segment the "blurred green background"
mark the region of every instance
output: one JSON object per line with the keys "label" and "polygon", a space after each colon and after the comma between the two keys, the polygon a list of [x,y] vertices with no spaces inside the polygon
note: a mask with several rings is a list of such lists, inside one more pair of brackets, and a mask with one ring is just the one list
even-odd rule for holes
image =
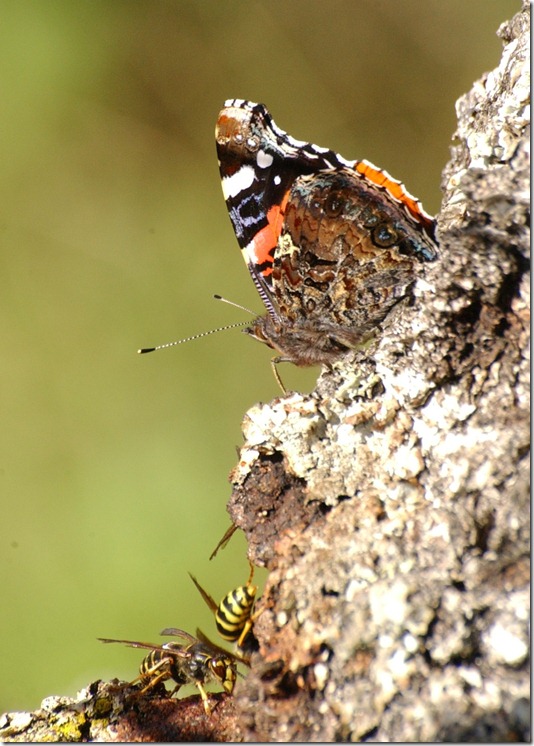
{"label": "blurred green background", "polygon": [[[261,304],[241,258],[222,197],[214,144],[214,123],[225,98],[238,97],[267,103],[278,125],[298,138],[336,149],[348,158],[367,158],[404,181],[432,213],[440,207],[440,176],[455,125],[454,101],[499,60],[501,44],[495,35],[498,25],[519,9],[519,1],[458,0],[202,1],[168,0],[2,0],[0,5],[1,173],[1,464],[1,710],[34,709],[45,695],[70,694],[95,678],[135,677],[140,651],[96,643],[97,635],[157,641],[160,628],[171,625],[193,631],[198,625],[215,638],[212,617],[186,575],[190,569],[217,599],[248,576],[244,538],[239,534],[210,564],[209,554],[229,524],[225,506],[230,493],[227,475],[235,463],[242,416],[250,405],[280,394],[269,367],[270,351],[234,330],[150,356],[138,356],[135,350],[247,318],[241,312],[210,299],[214,292],[261,311]],[[282,371],[287,387],[310,390],[319,371],[300,371],[289,366]]]}

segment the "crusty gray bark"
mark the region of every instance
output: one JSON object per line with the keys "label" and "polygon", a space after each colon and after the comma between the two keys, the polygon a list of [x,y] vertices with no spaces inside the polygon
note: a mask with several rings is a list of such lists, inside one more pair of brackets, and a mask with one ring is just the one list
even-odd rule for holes
{"label": "crusty gray bark", "polygon": [[206,715],[200,696],[177,699],[154,695],[139,695],[139,688],[133,689],[115,680],[111,682],[95,681],[73,697],[47,697],[39,709],[31,713],[10,713],[0,716],[0,739],[4,742],[148,742],[223,742],[242,740],[232,697],[222,693],[210,695],[211,715]]}
{"label": "crusty gray bark", "polygon": [[371,347],[324,371],[312,395],[292,394],[248,411],[243,425],[245,442],[232,477],[234,492],[229,508],[233,521],[246,532],[251,559],[270,570],[255,629],[261,647],[246,681],[238,683],[233,701],[222,694],[211,718],[207,718],[198,699],[128,698],[125,692],[96,681],[74,699],[48,698],[37,712],[4,715],[0,722],[2,740],[127,741],[255,740],[488,741],[526,740],[529,735],[529,684],[527,627],[529,614],[528,232],[529,178],[527,101],[529,93],[529,7],[524,9],[498,31],[505,46],[500,67],[484,77],[457,103],[458,125],[452,157],[443,175],[444,202],[439,221],[441,259],[418,281],[412,302],[396,308]]}
{"label": "crusty gray bark", "polygon": [[237,698],[247,740],[296,741],[370,740],[375,741],[524,740],[529,732],[528,616],[529,612],[528,233],[529,185],[528,135],[529,54],[528,6],[499,31],[505,47],[500,67],[482,78],[457,104],[458,126],[452,157],[443,176],[444,202],[439,221],[441,260],[427,269],[415,290],[413,303],[393,312],[373,346],[325,371],[312,395],[293,394],[249,410],[244,421],[245,444],[233,475],[232,520],[246,532],[252,560],[271,570],[256,626],[261,652]]}

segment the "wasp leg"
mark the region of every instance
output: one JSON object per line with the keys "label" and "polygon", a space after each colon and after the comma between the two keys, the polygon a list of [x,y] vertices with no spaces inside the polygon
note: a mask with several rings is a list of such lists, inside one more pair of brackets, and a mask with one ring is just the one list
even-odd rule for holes
{"label": "wasp leg", "polygon": [[130,683],[130,685],[138,681],[146,681],[147,678],[150,678],[147,684],[140,690],[139,695],[142,695],[151,689],[155,687],[161,682],[169,678],[169,673],[168,666],[174,661],[171,657],[161,659],[154,665],[145,671]]}
{"label": "wasp leg", "polygon": [[253,563],[249,560],[248,559],[250,570],[250,572],[249,577],[247,581],[247,586],[249,586],[251,585],[254,574],[255,567],[254,567]]}
{"label": "wasp leg", "polygon": [[199,691],[201,696],[206,714],[209,718],[211,716],[212,710],[209,703],[209,696],[204,689],[201,683],[197,681],[195,684]]}
{"label": "wasp leg", "polygon": [[255,614],[250,616],[245,623],[236,644],[238,649],[241,649],[246,638],[252,627],[253,620],[257,615]]}
{"label": "wasp leg", "polygon": [[166,680],[168,678],[168,674],[166,671],[162,671],[149,682],[139,693],[141,695],[145,694],[146,692],[155,687],[161,682]]}
{"label": "wasp leg", "polygon": [[[250,614],[244,625],[236,644],[238,649],[241,649],[245,640],[253,625],[253,623],[257,617],[262,613],[254,610],[256,600],[253,600]],[[250,572],[246,587],[249,588],[251,587],[255,569],[253,564],[249,559]],[[257,587],[253,585],[254,591],[254,596],[257,591]]]}

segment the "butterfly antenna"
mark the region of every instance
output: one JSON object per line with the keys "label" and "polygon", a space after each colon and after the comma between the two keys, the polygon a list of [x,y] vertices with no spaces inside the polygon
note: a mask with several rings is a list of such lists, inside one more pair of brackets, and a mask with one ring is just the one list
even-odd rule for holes
{"label": "butterfly antenna", "polygon": [[251,322],[243,321],[242,322],[238,322],[190,336],[186,338],[153,347],[143,348],[138,350],[139,355],[171,347],[198,339],[219,332],[245,326]]}
{"label": "butterfly antenna", "polygon": [[230,305],[246,312],[253,316],[257,316],[257,314],[248,308],[242,305],[235,302],[229,300],[217,294],[214,294],[214,299],[219,300]]}

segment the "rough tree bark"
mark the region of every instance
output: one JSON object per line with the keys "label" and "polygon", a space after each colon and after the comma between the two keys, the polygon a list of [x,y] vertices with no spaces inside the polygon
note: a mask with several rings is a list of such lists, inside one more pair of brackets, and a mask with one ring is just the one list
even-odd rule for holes
{"label": "rough tree bark", "polygon": [[300,741],[372,740],[377,741],[502,741],[528,738],[529,500],[528,312],[529,188],[528,121],[529,77],[529,7],[498,31],[506,46],[499,68],[479,81],[457,104],[458,126],[452,158],[443,175],[444,202],[439,219],[441,258],[416,285],[414,303],[391,314],[373,348],[341,362],[323,374],[311,396],[295,394],[247,412],[244,425],[245,444],[233,476],[232,519],[247,535],[252,560],[270,569],[256,630],[262,655],[236,699],[247,740]]}
{"label": "rough tree bark", "polygon": [[[233,701],[225,699],[210,728],[196,734],[209,740],[322,741],[504,741],[529,739],[529,473],[528,260],[529,158],[528,154],[529,8],[526,2],[521,12],[498,30],[505,46],[499,68],[483,77],[457,104],[458,126],[452,157],[443,174],[444,201],[439,220],[441,260],[425,269],[411,300],[391,312],[373,346],[324,370],[312,395],[291,394],[250,410],[243,421],[245,442],[231,479],[234,489],[228,512],[248,538],[250,559],[270,570],[255,626],[260,648],[245,683],[238,684]],[[133,712],[101,683],[77,700],[63,702],[66,713],[84,714],[84,727],[65,740],[192,740],[188,701],[149,700]],[[36,738],[30,719],[47,719],[40,713],[5,716],[0,736],[5,740]],[[95,701],[101,703],[97,725]]]}

